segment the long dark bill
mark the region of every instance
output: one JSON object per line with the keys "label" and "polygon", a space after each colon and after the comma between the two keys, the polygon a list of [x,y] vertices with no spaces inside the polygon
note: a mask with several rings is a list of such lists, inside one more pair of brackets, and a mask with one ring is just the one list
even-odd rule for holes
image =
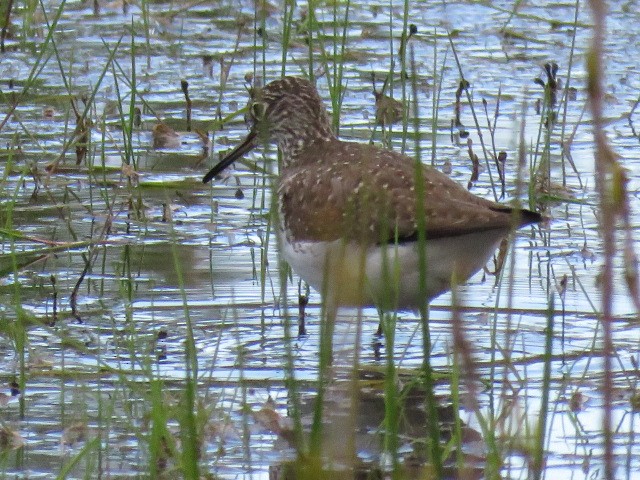
{"label": "long dark bill", "polygon": [[208,183],[213,178],[237,160],[257,146],[257,140],[258,136],[256,132],[252,130],[247,136],[242,143],[235,148],[215,166],[203,177],[203,183]]}

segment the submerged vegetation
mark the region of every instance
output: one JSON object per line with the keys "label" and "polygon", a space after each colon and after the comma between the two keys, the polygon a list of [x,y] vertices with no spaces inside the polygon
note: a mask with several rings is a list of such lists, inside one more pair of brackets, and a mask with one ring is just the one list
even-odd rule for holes
{"label": "submerged vegetation", "polygon": [[[349,478],[634,478],[640,473],[638,380],[640,373],[634,196],[638,181],[637,81],[626,45],[638,43],[627,3],[558,4],[553,2],[425,3],[310,2],[306,7],[290,2],[112,2],[10,0],[0,3],[0,239],[0,466],[0,478],[168,478]],[[384,145],[430,163],[479,195],[540,210],[551,220],[521,233],[467,284],[437,299],[429,310],[380,315],[373,309],[341,313],[334,335],[322,320],[326,313],[317,293],[308,290],[278,257],[273,194],[278,153],[269,145],[209,188],[200,177],[245,131],[247,93],[286,73],[314,78],[332,113],[333,127],[342,137]],[[333,369],[322,345],[336,341],[334,360],[347,359]],[[320,396],[336,407],[323,409]]]}

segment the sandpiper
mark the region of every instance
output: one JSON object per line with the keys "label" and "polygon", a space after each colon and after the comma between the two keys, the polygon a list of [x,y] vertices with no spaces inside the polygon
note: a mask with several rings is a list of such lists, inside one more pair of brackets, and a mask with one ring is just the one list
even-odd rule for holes
{"label": "sandpiper", "polygon": [[465,281],[484,266],[499,244],[513,229],[540,222],[542,215],[525,209],[517,209],[476,196],[438,170],[417,162],[406,155],[372,145],[341,141],[333,133],[328,114],[314,85],[305,78],[285,77],[253,92],[249,108],[253,125],[246,139],[204,176],[204,184],[252,149],[269,141],[275,142],[283,155],[278,187],[281,253],[295,272],[334,306],[375,306],[383,310],[419,309],[436,296]]}

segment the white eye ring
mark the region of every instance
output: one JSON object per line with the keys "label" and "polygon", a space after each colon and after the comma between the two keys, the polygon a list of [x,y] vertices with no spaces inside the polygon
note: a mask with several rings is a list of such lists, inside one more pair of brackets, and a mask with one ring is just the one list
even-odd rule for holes
{"label": "white eye ring", "polygon": [[254,120],[259,121],[263,119],[265,115],[267,108],[267,104],[264,102],[253,102],[250,108],[250,113]]}

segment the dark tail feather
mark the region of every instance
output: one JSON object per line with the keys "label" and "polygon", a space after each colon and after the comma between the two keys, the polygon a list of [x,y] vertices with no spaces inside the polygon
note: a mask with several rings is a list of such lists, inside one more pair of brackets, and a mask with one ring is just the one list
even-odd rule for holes
{"label": "dark tail feather", "polygon": [[518,228],[528,225],[533,224],[540,223],[546,220],[548,218],[541,214],[527,209],[518,209],[506,206],[499,205],[490,209],[495,211],[499,211],[507,213],[514,215],[514,211],[518,213]]}
{"label": "dark tail feather", "polygon": [[520,220],[520,226],[525,226],[531,224],[541,223],[546,218],[539,213],[530,210],[524,209],[519,210]]}

